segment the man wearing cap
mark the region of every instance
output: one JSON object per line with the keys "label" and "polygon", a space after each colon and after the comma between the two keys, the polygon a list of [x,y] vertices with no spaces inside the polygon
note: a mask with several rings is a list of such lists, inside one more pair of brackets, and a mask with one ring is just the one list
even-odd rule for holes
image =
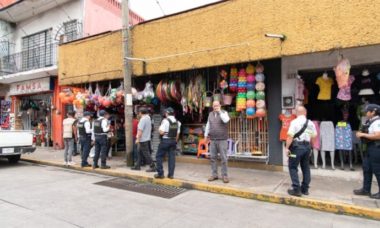
{"label": "man wearing cap", "polygon": [[148,113],[148,110],[144,108],[139,109],[140,118],[137,129],[136,141],[135,142],[138,146],[137,156],[137,160],[135,166],[130,169],[135,170],[140,170],[141,168],[141,157],[143,157],[146,164],[150,165],[150,168],[145,171],[149,172],[155,172],[156,170],[155,164],[153,162],[151,158],[150,152],[151,130],[152,128],[151,119]]}
{"label": "man wearing cap", "polygon": [[162,137],[162,139],[159,145],[158,150],[156,155],[157,165],[157,174],[154,175],[155,178],[162,179],[164,178],[163,162],[163,158],[167,152],[168,154],[168,178],[172,179],[174,178],[175,162],[175,151],[177,143],[179,138],[181,123],[175,118],[174,114],[174,110],[170,107],[165,110],[165,118],[163,119],[159,128],[159,132]]}
{"label": "man wearing cap", "polygon": [[228,145],[227,141],[228,137],[228,123],[230,118],[227,112],[221,109],[221,105],[219,101],[213,101],[213,111],[209,113],[208,119],[205,130],[205,137],[210,143],[210,159],[212,174],[207,181],[213,181],[218,179],[217,155],[220,154],[222,169],[221,168],[222,175],[222,179],[225,184],[229,182],[227,171],[227,165],[228,161],[227,154]]}
{"label": "man wearing cap", "polygon": [[81,159],[82,159],[81,163],[81,167],[88,167],[92,166],[87,161],[90,151],[91,147],[91,140],[92,132],[90,120],[92,115],[90,112],[86,111],[83,114],[83,116],[77,124],[78,131],[79,135],[80,143],[82,147],[82,154]]}
{"label": "man wearing cap", "polygon": [[[366,108],[366,116],[368,120],[361,130],[357,132],[356,136],[362,140],[362,143],[367,143],[367,150],[364,154],[363,159],[363,187],[360,189],[354,190],[354,195],[360,195],[371,196],[369,198],[380,199],[380,106],[375,104],[369,104]],[[375,194],[371,195],[371,191],[372,177],[374,173],[378,183],[379,192]]]}
{"label": "man wearing cap", "polygon": [[107,145],[107,135],[110,128],[109,122],[108,120],[110,116],[105,110],[100,110],[99,113],[99,117],[98,119],[94,121],[93,129],[93,133],[95,138],[95,156],[94,156],[92,168],[94,169],[99,167],[98,165],[99,155],[101,158],[101,164],[100,168],[103,169],[108,169],[111,167],[106,165],[107,151],[108,146]]}

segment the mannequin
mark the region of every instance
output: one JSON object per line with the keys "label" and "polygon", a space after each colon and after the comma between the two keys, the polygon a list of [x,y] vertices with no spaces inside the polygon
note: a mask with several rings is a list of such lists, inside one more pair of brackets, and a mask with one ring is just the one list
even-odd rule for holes
{"label": "mannequin", "polygon": [[286,109],[284,112],[284,114],[280,114],[279,117],[279,119],[282,123],[282,125],[280,133],[280,141],[286,141],[287,137],[287,133],[290,125],[290,122],[296,118],[296,114],[295,116],[292,112],[292,109]]}
{"label": "mannequin", "polygon": [[325,153],[330,151],[331,165],[332,169],[335,170],[334,164],[335,152],[335,131],[333,122],[329,121],[322,121],[320,125],[320,130],[321,150],[322,159],[323,167],[321,168],[325,169],[326,165]]}
{"label": "mannequin", "polygon": [[374,95],[374,81],[370,75],[370,74],[369,70],[365,69],[362,72],[362,76],[360,80],[360,90],[358,95],[361,96],[367,96]]}
{"label": "mannequin", "polygon": [[328,77],[328,75],[325,71],[322,76],[318,77],[315,83],[315,84],[319,86],[320,91],[317,98],[319,100],[330,100],[331,98],[331,89],[334,82],[332,78]]}
{"label": "mannequin", "polygon": [[338,122],[335,129],[335,149],[339,151],[339,155],[341,164],[341,169],[344,170],[344,159],[346,154],[348,153],[349,155],[349,160],[350,170],[354,170],[352,166],[352,143],[353,145],[352,138],[352,130],[350,125],[347,121],[349,115],[347,107],[342,110],[343,116],[343,120]]}
{"label": "mannequin", "polygon": [[314,167],[317,168],[318,168],[318,156],[320,149],[320,132],[319,121],[312,121],[314,124],[316,128],[317,132],[317,137],[313,140],[311,144],[312,144],[313,153],[314,157]]}
{"label": "mannequin", "polygon": [[303,101],[304,99],[304,88],[305,90],[304,82],[300,75],[297,75],[296,80],[296,87],[295,98],[296,100],[300,100]]}

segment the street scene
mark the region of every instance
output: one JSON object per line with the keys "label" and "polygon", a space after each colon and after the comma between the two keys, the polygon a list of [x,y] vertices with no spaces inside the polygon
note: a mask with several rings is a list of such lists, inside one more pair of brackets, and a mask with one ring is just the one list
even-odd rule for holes
{"label": "street scene", "polygon": [[[1,227],[8,227],[271,227],[280,225],[284,227],[299,227],[307,223],[309,227],[378,227],[378,222],[360,218],[325,213],[312,210],[267,203],[233,197],[190,190],[184,192],[170,199],[97,185],[96,183],[112,179],[111,177],[68,170],[49,166],[33,165],[26,163],[11,166],[4,162],[0,162],[0,177],[2,184],[0,195]],[[24,178],[27,172],[29,178]]]}
{"label": "street scene", "polygon": [[380,5],[375,1],[271,0],[0,0],[0,181],[0,227],[267,227],[272,226],[299,227],[307,225],[313,227],[373,227],[380,222],[380,53]]}

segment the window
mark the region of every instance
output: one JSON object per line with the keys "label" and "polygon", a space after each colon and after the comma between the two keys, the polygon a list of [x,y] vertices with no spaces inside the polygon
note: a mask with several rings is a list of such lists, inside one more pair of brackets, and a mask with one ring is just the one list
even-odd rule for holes
{"label": "window", "polygon": [[64,25],[64,34],[66,37],[66,42],[71,41],[79,38],[78,27],[79,26],[77,20],[71,20],[73,21],[65,22]]}
{"label": "window", "polygon": [[31,35],[22,38],[22,69],[25,70],[40,68],[52,65],[52,40],[51,36],[52,30],[50,29]]}

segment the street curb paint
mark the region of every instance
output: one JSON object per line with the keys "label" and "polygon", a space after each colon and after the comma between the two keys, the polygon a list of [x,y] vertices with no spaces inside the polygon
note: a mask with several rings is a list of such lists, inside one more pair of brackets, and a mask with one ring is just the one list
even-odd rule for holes
{"label": "street curb paint", "polygon": [[102,170],[102,169],[82,168],[79,166],[66,166],[60,163],[50,161],[46,161],[23,158],[21,160],[23,161],[37,164],[53,166],[81,171],[117,177],[127,178],[142,182],[147,182],[196,190],[227,195],[231,196],[268,202],[288,205],[301,207],[320,211],[368,218],[376,220],[380,220],[380,209],[373,208],[369,208],[353,205],[332,201],[327,201],[315,199],[298,197],[286,196],[278,194],[259,192],[247,189],[222,186],[204,183],[178,179],[156,179],[142,173],[137,174],[120,172],[113,169]]}

